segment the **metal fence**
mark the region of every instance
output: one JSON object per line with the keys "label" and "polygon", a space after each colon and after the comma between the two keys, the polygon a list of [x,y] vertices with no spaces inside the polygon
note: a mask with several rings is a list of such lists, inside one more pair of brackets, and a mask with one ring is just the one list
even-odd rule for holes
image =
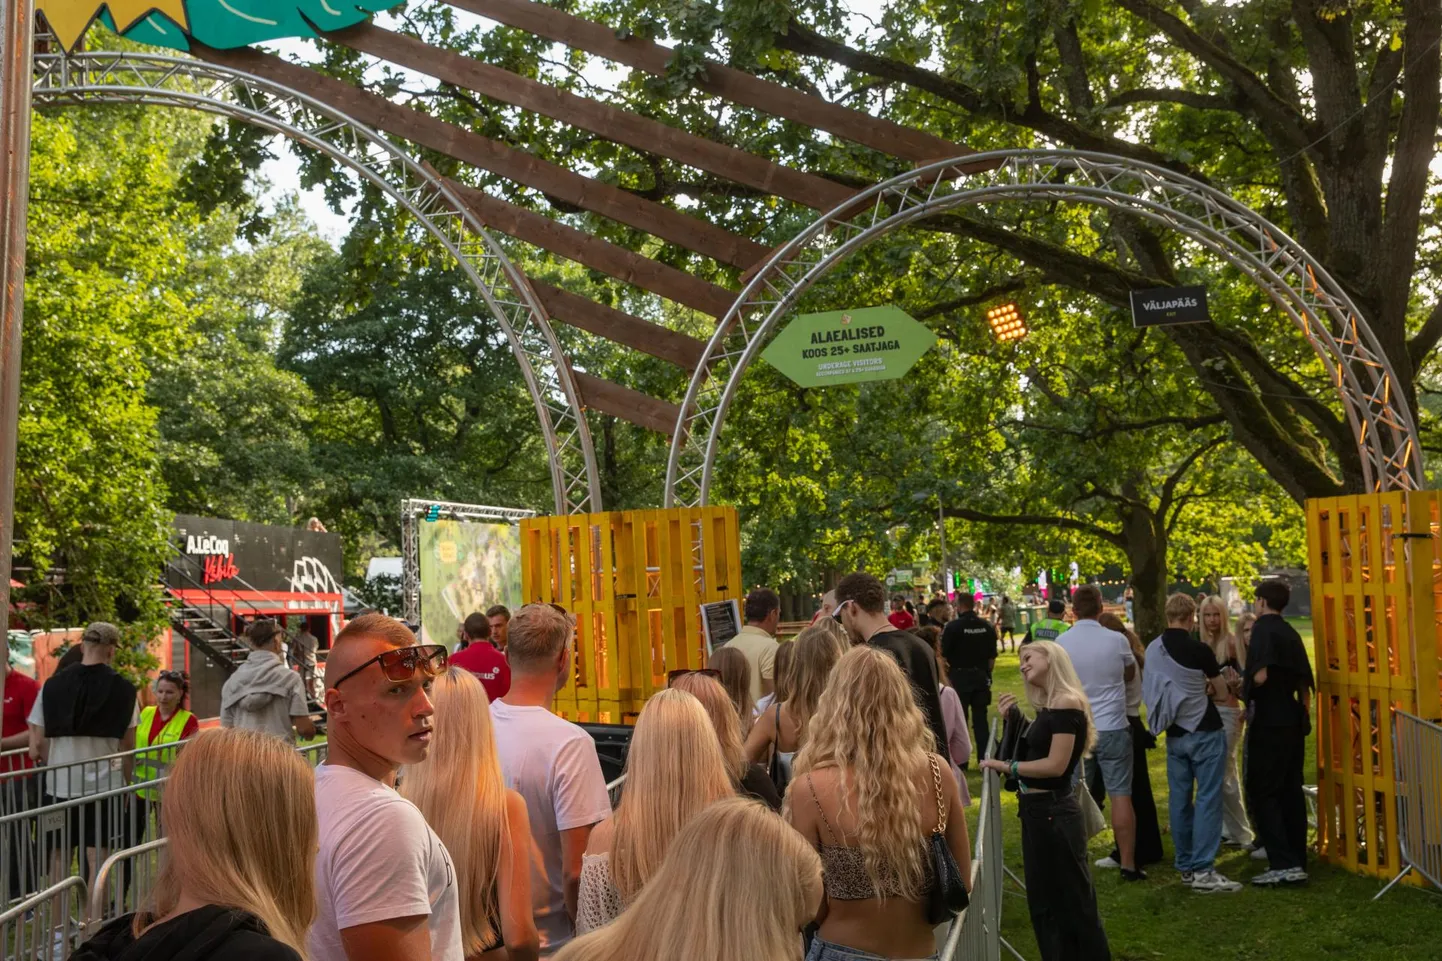
{"label": "metal fence", "polygon": [[1377,899],[1414,871],[1437,887],[1442,889],[1442,727],[1403,711],[1395,711],[1393,731],[1399,843],[1402,871],[1377,894]]}
{"label": "metal fence", "polygon": [[606,785],[610,805],[614,811],[619,801],[622,789],[627,776],[624,772],[617,778]]}
{"label": "metal fence", "polygon": [[160,873],[161,861],[168,839],[163,837],[111,854],[101,866],[89,895],[87,916],[93,928],[107,921],[139,910],[151,896]]}
{"label": "metal fence", "polygon": [[[1003,946],[1012,956],[1021,957],[1001,938],[1000,931],[1005,870],[1002,833],[1001,782],[996,772],[984,770],[972,865],[972,888],[967,909],[952,924],[940,956],[943,961],[999,961]],[[998,722],[993,719],[988,757],[992,756],[997,739]]]}
{"label": "metal fence", "polygon": [[0,946],[6,961],[62,961],[69,956],[85,936],[86,886],[83,877],[70,877],[13,905],[0,914]]}

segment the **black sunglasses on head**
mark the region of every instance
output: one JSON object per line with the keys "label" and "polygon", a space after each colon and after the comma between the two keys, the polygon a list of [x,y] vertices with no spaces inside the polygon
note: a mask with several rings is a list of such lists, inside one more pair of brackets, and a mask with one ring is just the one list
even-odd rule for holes
{"label": "black sunglasses on head", "polygon": [[387,680],[399,682],[412,680],[418,669],[429,678],[433,678],[445,672],[448,666],[448,651],[442,644],[410,646],[386,651],[368,660],[336,681],[331,687],[338,688],[339,684],[361,672],[374,663],[379,664]]}

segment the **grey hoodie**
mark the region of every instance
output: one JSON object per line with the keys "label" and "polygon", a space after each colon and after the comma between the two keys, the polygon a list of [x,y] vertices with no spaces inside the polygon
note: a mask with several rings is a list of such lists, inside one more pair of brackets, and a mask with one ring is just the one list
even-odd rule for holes
{"label": "grey hoodie", "polygon": [[254,650],[223,685],[221,702],[221,726],[257,730],[294,740],[292,718],[308,714],[302,679],[298,673],[287,668],[280,656],[268,651]]}

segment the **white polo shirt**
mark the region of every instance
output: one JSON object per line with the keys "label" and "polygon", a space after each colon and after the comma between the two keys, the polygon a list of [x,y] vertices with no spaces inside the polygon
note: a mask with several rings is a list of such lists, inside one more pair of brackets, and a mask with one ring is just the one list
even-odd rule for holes
{"label": "white polo shirt", "polygon": [[1068,652],[1090,702],[1093,718],[1098,732],[1122,730],[1128,728],[1125,672],[1127,667],[1137,665],[1126,636],[1102,626],[1094,619],[1079,620],[1055,641]]}

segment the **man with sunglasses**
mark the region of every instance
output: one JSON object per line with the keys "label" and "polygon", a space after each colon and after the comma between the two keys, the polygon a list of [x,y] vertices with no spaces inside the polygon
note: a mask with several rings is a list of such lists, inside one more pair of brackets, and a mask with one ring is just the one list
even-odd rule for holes
{"label": "man with sunglasses", "polygon": [[429,750],[433,709],[428,694],[432,678],[447,669],[447,653],[443,645],[420,645],[404,624],[380,613],[357,617],[337,636],[325,666],[325,701],[329,716],[329,758],[316,769],[316,802],[321,841],[315,867],[317,914],[307,942],[310,961],[464,961],[455,870],[445,848],[416,807],[393,790],[399,767],[424,760]]}

